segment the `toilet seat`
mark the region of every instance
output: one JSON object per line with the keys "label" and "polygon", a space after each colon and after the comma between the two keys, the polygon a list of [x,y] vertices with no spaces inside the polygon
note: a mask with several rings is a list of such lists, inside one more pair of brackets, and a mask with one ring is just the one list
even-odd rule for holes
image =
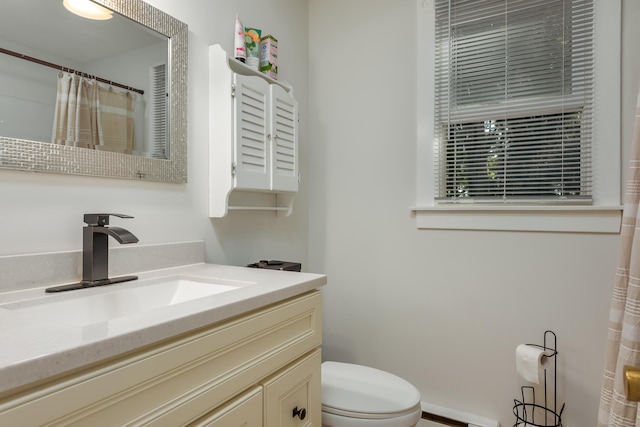
{"label": "toilet seat", "polygon": [[372,419],[355,418],[336,415],[326,412],[322,412],[322,426],[325,427],[415,427],[420,419],[421,413],[420,407],[415,412],[410,414],[392,418]]}
{"label": "toilet seat", "polygon": [[420,402],[420,393],[413,385],[405,380],[390,373],[369,367],[358,365],[336,362],[323,362],[322,367],[322,411],[336,416],[360,419],[377,420],[410,417],[421,413]]}
{"label": "toilet seat", "polygon": [[374,413],[366,413],[355,411],[349,411],[337,408],[334,408],[326,405],[322,405],[322,412],[328,413],[344,417],[348,417],[362,419],[386,419],[402,417],[408,415],[410,415],[420,408],[419,404],[400,412]]}

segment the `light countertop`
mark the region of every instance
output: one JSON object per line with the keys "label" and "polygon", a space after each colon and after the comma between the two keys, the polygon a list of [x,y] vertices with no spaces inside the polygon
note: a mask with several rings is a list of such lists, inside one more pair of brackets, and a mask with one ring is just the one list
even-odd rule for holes
{"label": "light countertop", "polygon": [[[326,283],[326,275],[229,266],[200,263],[186,266],[137,273],[138,280],[100,287],[50,294],[43,292],[46,287],[0,293],[0,393],[49,377],[116,356],[159,341],[266,306],[320,287]],[[140,313],[130,314],[91,324],[79,326],[73,322],[39,315],[37,310],[20,311],[14,308],[43,299],[61,301],[85,296],[106,294],[125,287],[144,286],[161,277],[185,276],[204,279],[213,278],[235,282],[237,289],[184,302]]]}

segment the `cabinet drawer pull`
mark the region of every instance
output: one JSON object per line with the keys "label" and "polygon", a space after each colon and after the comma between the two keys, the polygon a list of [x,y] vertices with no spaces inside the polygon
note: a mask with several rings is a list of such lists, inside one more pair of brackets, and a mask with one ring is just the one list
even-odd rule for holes
{"label": "cabinet drawer pull", "polygon": [[291,415],[295,418],[297,416],[301,419],[299,420],[304,420],[306,416],[306,408],[298,409],[298,407],[295,407],[293,410],[293,415]]}

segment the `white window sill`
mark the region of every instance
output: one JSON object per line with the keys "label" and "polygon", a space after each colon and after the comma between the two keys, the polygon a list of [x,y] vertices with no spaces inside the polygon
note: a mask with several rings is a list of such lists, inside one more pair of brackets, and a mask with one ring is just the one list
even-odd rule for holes
{"label": "white window sill", "polygon": [[619,233],[623,206],[531,206],[463,205],[441,205],[439,206],[413,207],[409,208],[415,213],[417,228],[422,229],[488,230],[500,231],[576,232],[581,233]]}

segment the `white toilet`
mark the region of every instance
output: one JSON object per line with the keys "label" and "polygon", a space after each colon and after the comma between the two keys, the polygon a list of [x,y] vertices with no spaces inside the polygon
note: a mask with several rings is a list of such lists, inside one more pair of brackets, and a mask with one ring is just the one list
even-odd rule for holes
{"label": "white toilet", "polygon": [[336,362],[327,361],[322,363],[321,373],[322,403],[322,425],[326,427],[415,427],[421,416],[420,393],[414,386],[405,380],[387,372],[365,366]]}

